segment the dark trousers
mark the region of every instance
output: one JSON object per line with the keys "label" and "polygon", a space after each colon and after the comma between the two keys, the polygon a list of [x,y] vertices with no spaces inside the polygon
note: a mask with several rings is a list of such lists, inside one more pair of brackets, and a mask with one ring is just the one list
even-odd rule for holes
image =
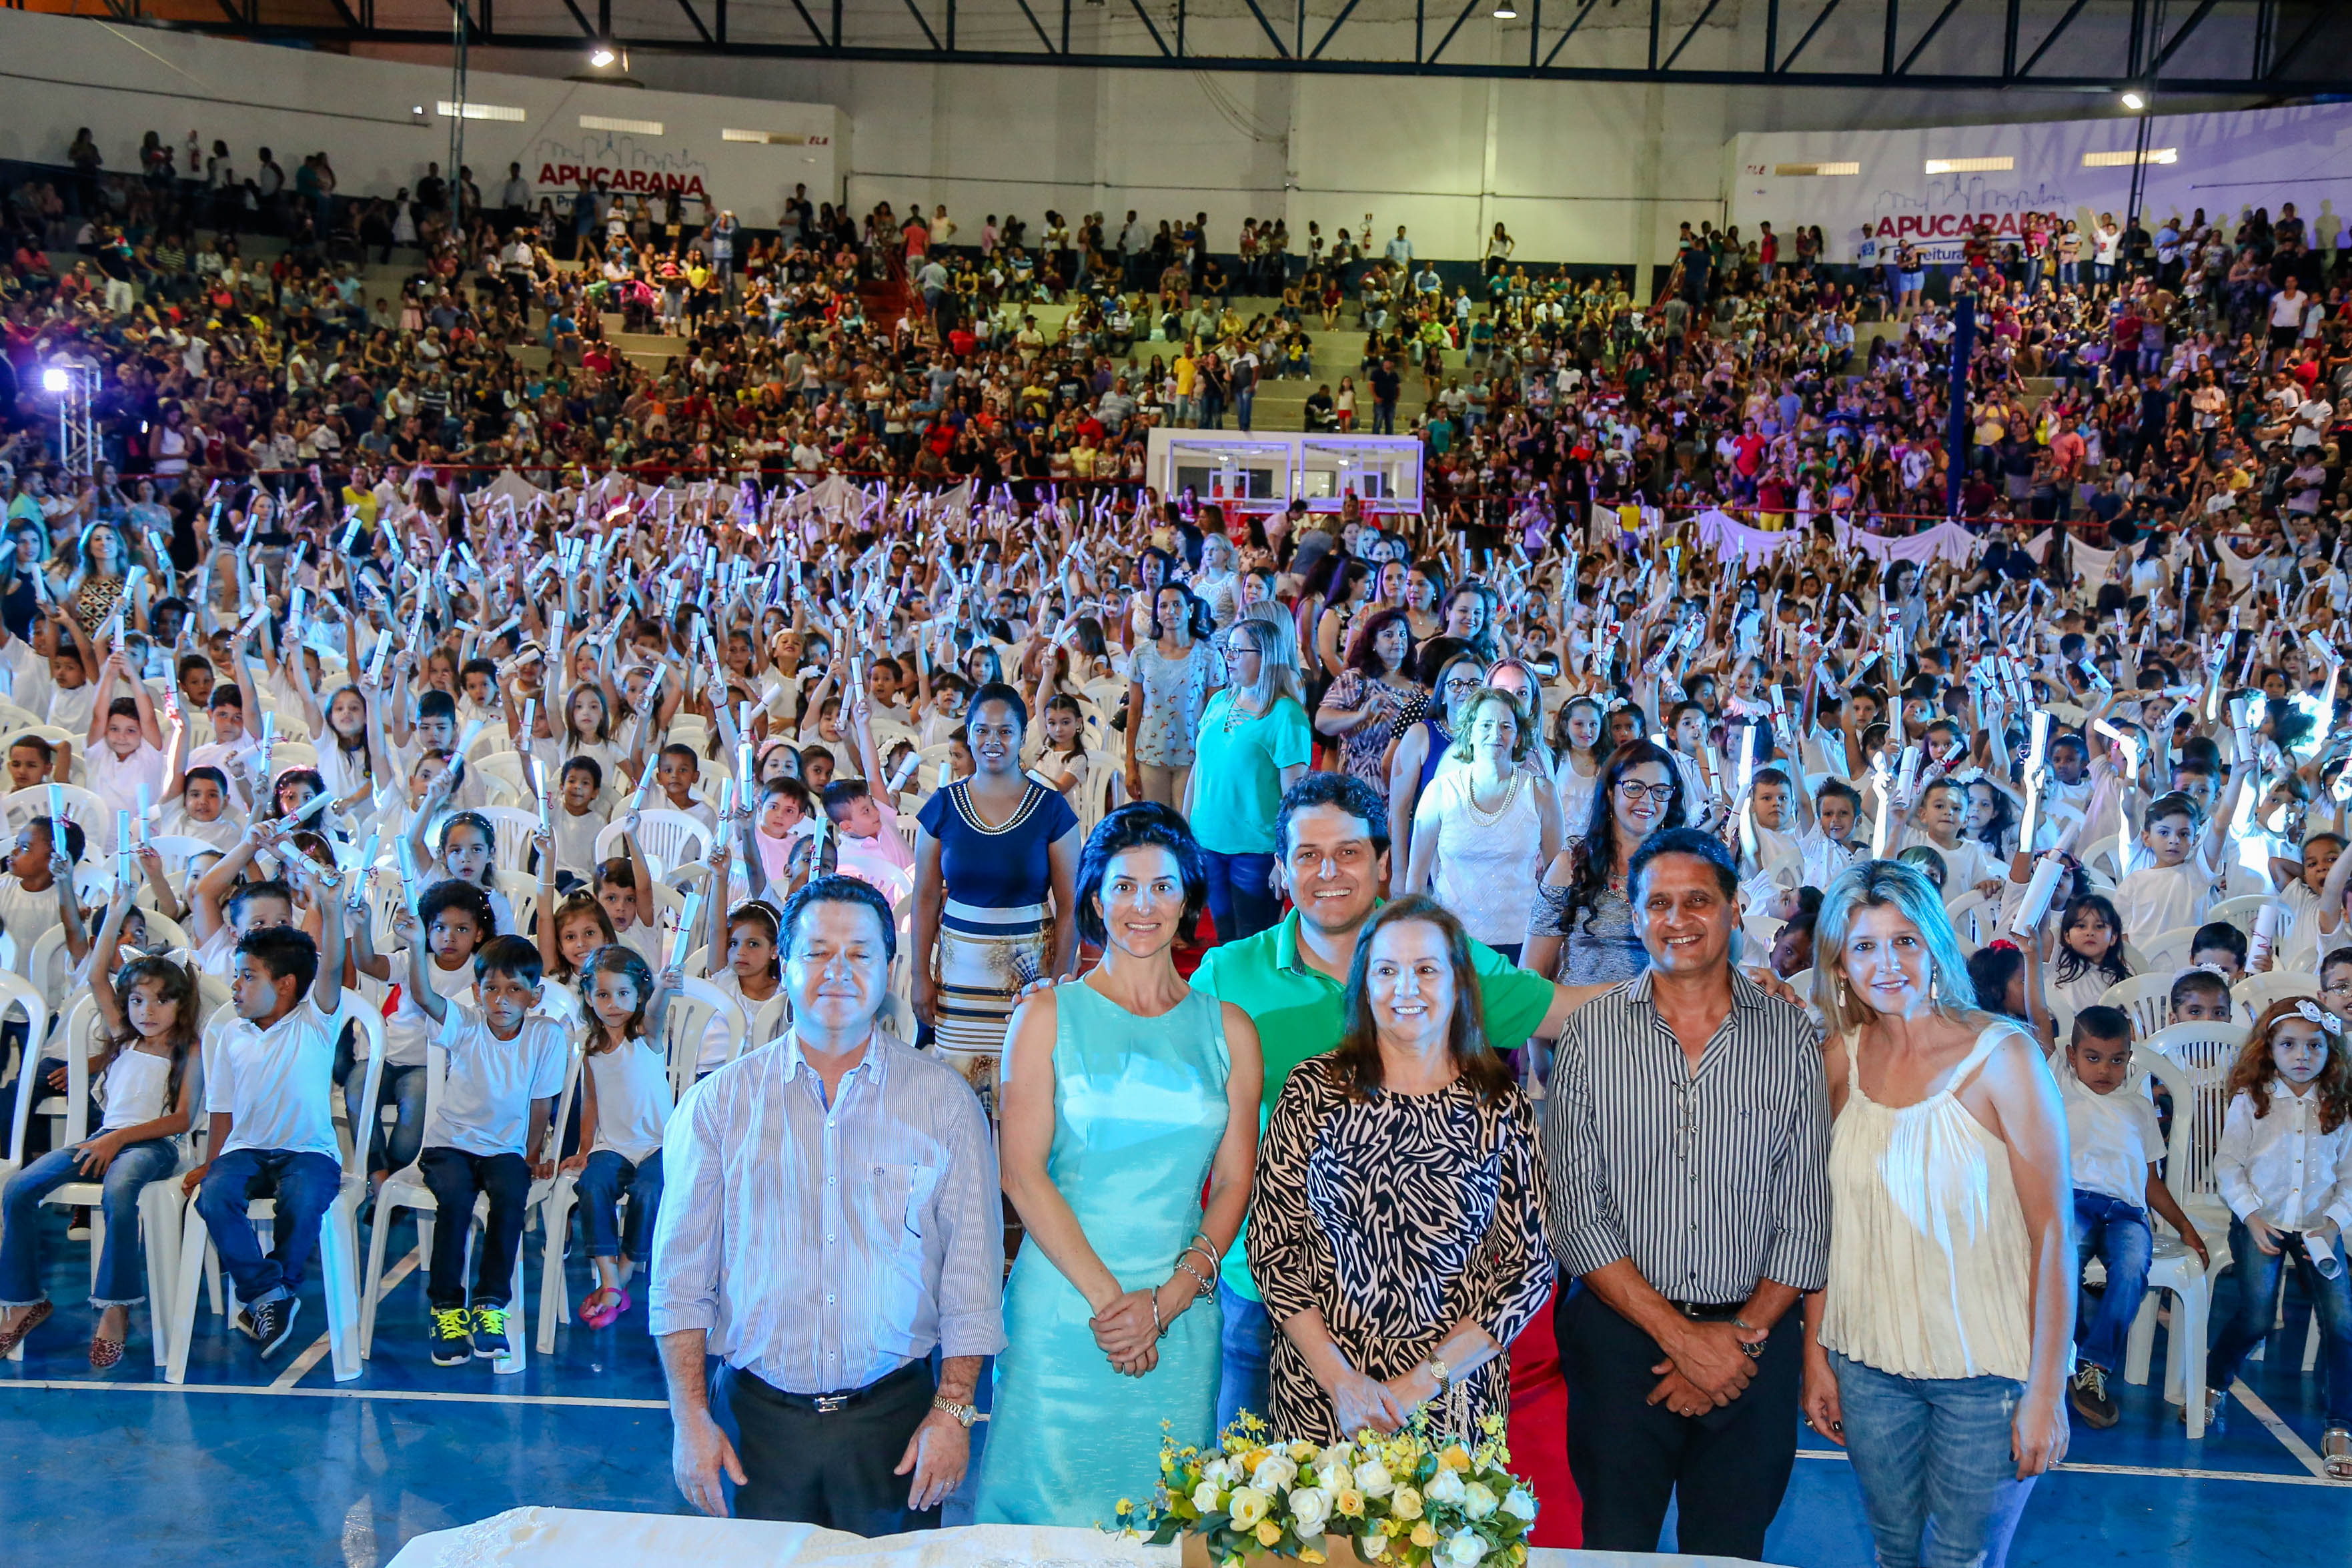
{"label": "dark trousers", "polygon": [[1203,858],[1207,873],[1207,902],[1219,943],[1234,942],[1263,931],[1280,921],[1282,899],[1269,888],[1268,880],[1275,857],[1270,853],[1224,853],[1204,850]]}
{"label": "dark trousers", "polygon": [[478,1307],[508,1306],[517,1249],[520,1242],[530,1181],[530,1168],[521,1155],[508,1153],[484,1156],[451,1147],[424,1149],[417,1163],[425,1185],[435,1197],[436,1211],[427,1287],[428,1302],[436,1309],[467,1306],[464,1268],[467,1241],[478,1194],[487,1193],[490,1201],[477,1257],[476,1285],[470,1304]]}
{"label": "dark trousers", "polygon": [[1570,1397],[1569,1461],[1584,1509],[1584,1545],[1589,1551],[1654,1552],[1670,1499],[1678,1499],[1678,1547],[1683,1553],[1761,1560],[1766,1533],[1780,1506],[1793,1468],[1802,1357],[1801,1312],[1791,1310],[1775,1325],[1748,1387],[1728,1406],[1692,1418],[1645,1402],[1660,1377],[1649,1369],[1666,1359],[1654,1340],[1580,1285],[1558,1298],[1555,1328]]}
{"label": "dark trousers", "polygon": [[915,1430],[928,1415],[936,1387],[928,1362],[915,1362],[849,1395],[840,1408],[824,1413],[805,1396],[789,1395],[733,1366],[721,1366],[718,1381],[738,1427],[737,1452],[748,1481],[735,1492],[735,1517],[807,1523],[870,1538],[940,1526],[940,1508],[916,1511],[907,1507],[914,1477],[893,1474]]}

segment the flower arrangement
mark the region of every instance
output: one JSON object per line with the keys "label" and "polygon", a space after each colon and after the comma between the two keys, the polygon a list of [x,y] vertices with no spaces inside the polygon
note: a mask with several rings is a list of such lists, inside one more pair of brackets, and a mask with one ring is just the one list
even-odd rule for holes
{"label": "flower arrangement", "polygon": [[1527,1536],[1538,1511],[1530,1489],[1506,1469],[1509,1458],[1500,1416],[1488,1418],[1475,1447],[1429,1431],[1421,1416],[1392,1435],[1366,1430],[1331,1447],[1273,1437],[1261,1420],[1244,1411],[1208,1450],[1163,1439],[1158,1482],[1148,1508],[1119,1500],[1118,1528],[1166,1545],[1181,1535],[1196,1539],[1215,1568],[1235,1568],[1253,1554],[1287,1555],[1310,1565],[1353,1559],[1391,1568],[1520,1568],[1528,1557]]}

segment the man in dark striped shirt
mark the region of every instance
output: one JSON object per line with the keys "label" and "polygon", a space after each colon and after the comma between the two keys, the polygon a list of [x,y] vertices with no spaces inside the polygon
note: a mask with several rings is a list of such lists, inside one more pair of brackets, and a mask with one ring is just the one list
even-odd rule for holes
{"label": "man in dark striped shirt", "polygon": [[1693,829],[1654,834],[1633,857],[1628,886],[1652,969],[1576,1011],[1561,1039],[1546,1111],[1547,1229],[1560,1269],[1576,1281],[1559,1300],[1556,1330],[1570,1396],[1570,1463],[1584,1504],[1584,1544],[1592,1550],[1654,1551],[1670,1498],[1680,1492],[1678,1543],[1682,1552],[1759,1559],[1793,1466],[1803,1355],[1801,1298],[1824,1285],[1829,1219],[1827,1096],[1817,1030],[1801,1009],[1769,996],[1733,967],[1728,950],[1739,920],[1735,864],[1719,841]]}

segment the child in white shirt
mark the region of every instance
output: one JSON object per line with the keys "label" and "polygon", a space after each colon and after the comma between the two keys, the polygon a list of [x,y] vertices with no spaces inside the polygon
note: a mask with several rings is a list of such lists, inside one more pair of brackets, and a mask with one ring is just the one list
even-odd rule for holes
{"label": "child in white shirt", "polygon": [[[596,952],[583,976],[590,1018],[582,1079],[581,1153],[565,1159],[562,1168],[578,1173],[576,1188],[585,1245],[600,1282],[577,1309],[582,1322],[595,1330],[608,1327],[633,1304],[624,1286],[646,1259],[661,1199],[662,1134],[674,1105],[668,1067],[659,1048],[668,999],[677,987],[677,972],[667,970],[658,981],[633,948],[614,944]],[[630,1198],[625,1228],[618,1218],[617,1206],[624,1193]]]}
{"label": "child in white shirt", "polygon": [[[410,946],[407,993],[438,1029],[437,1040],[446,1053],[446,1077],[417,1163],[438,1208],[426,1291],[433,1316],[432,1355],[436,1365],[457,1365],[476,1358],[496,1361],[510,1352],[509,1296],[533,1176],[552,1176],[555,1164],[544,1155],[555,1103],[570,1073],[570,1051],[561,1025],[540,1012],[541,957],[530,941],[519,936],[495,936],[473,956],[480,1008],[447,1000],[436,988],[415,915],[404,908],[395,927]],[[476,1199],[489,1197],[469,1305],[463,1268]]]}
{"label": "child in white shirt", "polygon": [[2146,1094],[2129,1088],[2132,1021],[2118,1009],[2095,1004],[2077,1013],[2059,1082],[2066,1115],[2079,1264],[2099,1257],[2105,1270],[2105,1293],[2081,1312],[2080,1353],[2069,1396],[2074,1410],[2092,1426],[2103,1428],[2116,1425],[2119,1414],[2106,1384],[2120,1370],[2126,1335],[2139,1311],[2155,1243],[2147,1212],[2159,1214],[2204,1261],[2207,1247],[2158,1173],[2167,1149],[2154,1106]]}
{"label": "child in white shirt", "polygon": [[2271,1333],[2283,1271],[2291,1261],[2313,1303],[2322,1339],[2326,1397],[2322,1458],[2332,1478],[2352,1479],[2352,1283],[2347,1282],[2344,1230],[2352,1225],[2352,1058],[2347,1055],[2343,1022],[2306,998],[2275,1002],[2255,1027],[2229,1074],[2230,1102],[2213,1166],[2219,1191],[2231,1210],[2230,1244],[2239,1276],[2239,1308],[2222,1325],[2208,1356],[2208,1406],[2217,1410],[2248,1354]]}
{"label": "child in white shirt", "polygon": [[2189,797],[2176,793],[2158,798],[2146,810],[2140,841],[2154,862],[2122,877],[2115,900],[2126,931],[2143,942],[2180,927],[2202,925],[2222,868],[2221,855],[2226,838],[2226,822],[2243,781],[2243,768],[2233,768],[2231,785],[2214,819],[2200,829],[2197,809]]}
{"label": "child in white shirt", "polygon": [[[299,1307],[299,1289],[319,1241],[320,1218],[340,1190],[341,1170],[331,1103],[344,951],[344,918],[329,918],[320,943],[288,925],[253,930],[238,940],[230,982],[236,1020],[221,1030],[205,1052],[210,1159],[185,1178],[222,1263],[244,1307],[239,1324],[268,1356],[286,1343]],[[294,873],[311,886],[314,902],[342,915],[336,874],[296,856]],[[265,1257],[256,1239],[247,1204],[264,1195],[276,1197],[278,1245]]]}

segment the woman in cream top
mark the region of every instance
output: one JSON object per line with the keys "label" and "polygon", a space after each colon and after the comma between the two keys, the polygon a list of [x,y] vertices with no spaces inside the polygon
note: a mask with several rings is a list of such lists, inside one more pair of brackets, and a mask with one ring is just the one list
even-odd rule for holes
{"label": "woman in cream top", "polygon": [[2063,1112],[2053,1076],[2032,1040],[2011,1023],[1979,1010],[1939,895],[1911,866],[1876,860],[1857,864],[1831,883],[1816,925],[1814,1000],[1827,1023],[1826,1066],[1834,1120],[1830,1157],[1833,1225],[1827,1291],[1809,1303],[1804,1412],[1816,1431],[1848,1447],[1883,1565],[1973,1562],[1999,1568],[2034,1478],[2063,1457],[2069,1437],[2063,1389],[2072,1361],[2076,1273],[2065,1220],[2072,1200]]}

